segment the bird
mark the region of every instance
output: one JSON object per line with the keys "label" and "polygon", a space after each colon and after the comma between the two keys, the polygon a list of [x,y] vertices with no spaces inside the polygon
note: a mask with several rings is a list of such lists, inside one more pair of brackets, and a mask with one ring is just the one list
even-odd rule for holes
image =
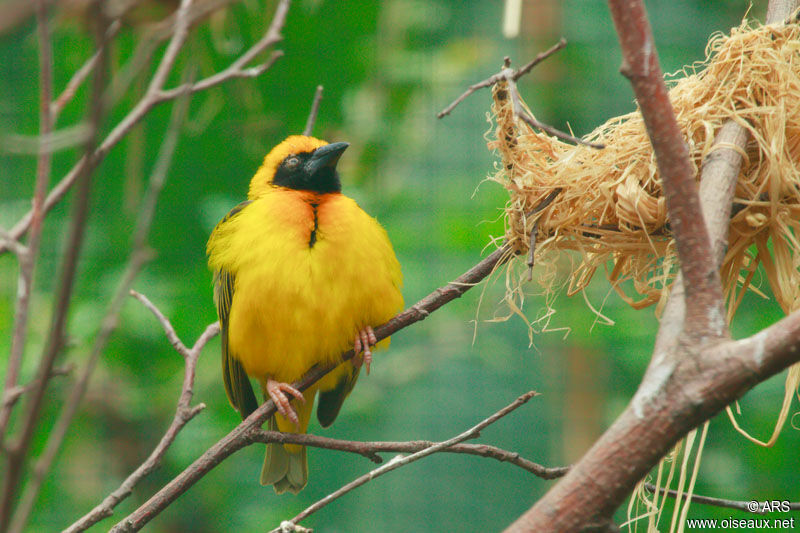
{"label": "bird", "polygon": [[[265,400],[271,399],[278,410],[267,423],[270,430],[306,433],[316,396],[318,392],[317,418],[323,428],[332,424],[356,382],[363,364],[368,375],[372,359],[372,349],[388,347],[389,338],[378,343],[373,328],[391,319],[403,306],[401,269],[386,230],[351,198],[342,194],[337,162],[349,144],[345,142],[330,143],[310,136],[291,135],[270,151],[250,182],[247,200],[235,206],[214,228],[207,244],[208,264],[214,275],[214,297],[221,328],[222,376],[228,400],[244,419],[258,407],[250,378],[259,383]],[[272,485],[278,495],[287,491],[297,494],[308,482],[306,447],[294,444],[269,443],[260,479],[262,485]],[[314,366],[340,362],[342,354],[352,348],[356,354],[302,393],[291,385]]]}

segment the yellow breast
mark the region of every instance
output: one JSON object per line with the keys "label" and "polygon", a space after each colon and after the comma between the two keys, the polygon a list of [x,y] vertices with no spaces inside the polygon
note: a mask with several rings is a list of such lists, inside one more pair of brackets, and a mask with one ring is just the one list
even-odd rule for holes
{"label": "yellow breast", "polygon": [[385,230],[351,199],[337,193],[321,195],[302,191],[274,188],[217,228],[209,244],[211,267],[227,269],[236,277],[229,321],[228,340],[231,353],[241,361],[248,374],[263,379],[268,376],[283,382],[294,382],[315,364],[332,362],[351,346],[356,332],[367,325],[376,326],[386,321],[402,308],[400,268]]}

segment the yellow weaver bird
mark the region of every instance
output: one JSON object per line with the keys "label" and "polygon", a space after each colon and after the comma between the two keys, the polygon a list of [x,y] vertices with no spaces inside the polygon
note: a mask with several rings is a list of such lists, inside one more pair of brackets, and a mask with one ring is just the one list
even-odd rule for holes
{"label": "yellow weaver bird", "polygon": [[[258,407],[248,376],[259,381],[265,398],[272,398],[278,411],[269,422],[270,430],[307,432],[316,393],[320,393],[317,417],[323,428],[331,425],[356,381],[362,362],[368,373],[376,338],[372,328],[385,322],[402,309],[401,270],[385,230],[350,198],[343,195],[336,165],[348,143],[330,143],[307,136],[291,136],[270,151],[250,183],[248,200],[234,207],[212,232],[207,247],[210,268],[214,271],[214,296],[221,325],[222,371],[226,393],[233,407],[245,418]],[[260,483],[274,486],[276,493],[298,492],[307,484],[308,472],[305,446],[268,444]],[[341,354],[352,347],[358,356],[335,369],[303,393],[290,386],[315,365],[340,361]],[[377,346],[388,344],[388,337]]]}

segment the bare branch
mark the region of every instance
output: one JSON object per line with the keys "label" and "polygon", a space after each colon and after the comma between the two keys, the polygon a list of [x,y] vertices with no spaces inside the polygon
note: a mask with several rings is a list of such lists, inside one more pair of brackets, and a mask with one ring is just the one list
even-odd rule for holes
{"label": "bare branch", "polygon": [[[269,399],[229,433],[215,444],[146,502],[111,529],[114,533],[133,531],[138,531],[217,465],[233,453],[251,443],[254,437],[253,432],[259,428],[275,411],[274,403]],[[509,246],[505,245],[488,256],[454,281],[437,289],[414,305],[397,315],[385,324],[375,329],[376,337],[380,340],[410,325],[423,319],[442,306],[460,296],[491,273],[497,265],[507,260],[512,254]],[[293,385],[302,392],[338,365],[333,365],[328,367],[315,367]],[[354,350],[350,350],[342,355],[342,361],[352,359]]]}
{"label": "bare branch", "polygon": [[28,250],[26,246],[14,238],[5,230],[0,227],[0,246],[2,246],[9,250],[13,253],[18,256],[18,257],[28,253]]}
{"label": "bare branch", "polygon": [[549,49],[539,54],[531,61],[516,71],[513,77],[513,81],[516,81],[523,76],[529,73],[533,68],[546,59],[566,46],[567,42],[563,37]]}
{"label": "bare branch", "polygon": [[[35,382],[32,382],[25,385],[18,385],[8,390],[3,399],[3,404],[8,404],[10,406],[17,402],[21,397],[35,386]],[[63,367],[54,367],[51,373],[50,378],[72,374],[74,367],[73,365],[68,365]]]}
{"label": "bare branch", "polygon": [[[74,184],[77,178],[89,164],[97,165],[105,156],[153,107],[162,102],[177,98],[186,93],[194,93],[211,88],[231,79],[256,77],[269,69],[283,53],[275,50],[265,63],[245,69],[246,65],[269,46],[282,40],[281,33],[291,0],[280,0],[276,8],[275,14],[265,36],[236,60],[226,70],[194,83],[186,84],[167,90],[161,88],[155,89],[151,82],[151,89],[117,125],[107,136],[90,157],[84,156],[75,165],[48,194],[43,207],[45,213],[54,207]],[[7,233],[14,239],[18,239],[30,229],[32,215],[29,211]],[[0,254],[8,250],[3,241],[0,241]],[[175,60],[165,54],[161,60]],[[106,49],[100,46],[99,50]]]}
{"label": "bare branch", "polygon": [[[452,112],[454,108],[474,92],[482,88],[490,87],[499,81],[507,80],[508,78],[503,71],[471,86],[443,110],[437,114],[437,118],[442,118]],[[538,64],[566,46],[567,42],[563,37],[558,42],[549,49],[539,54],[531,61],[521,68],[511,73],[510,77],[512,81],[515,81],[532,70]],[[508,68],[508,58],[506,58],[506,68]]]}
{"label": "bare branch", "polygon": [[312,135],[322,98],[323,90],[323,85],[318,85],[312,102],[312,106],[302,135],[308,136]]}
{"label": "bare branch", "polygon": [[[218,321],[206,326],[205,331],[200,335],[192,348],[184,353],[178,350],[185,359],[184,381],[175,414],[171,423],[162,438],[146,460],[130,475],[123,482],[120,486],[87,514],[64,530],[65,533],[76,533],[87,529],[103,519],[112,515],[115,507],[132,493],[133,488],[145,477],[158,467],[168,449],[184,426],[201,411],[206,407],[203,403],[191,407],[197,360],[202,350],[210,339],[217,335],[220,330]],[[152,310],[160,323],[163,316],[147,298],[137,292],[138,299]],[[170,323],[165,319],[170,331],[174,331]],[[185,349],[183,343],[179,339],[177,343]],[[175,348],[175,344],[170,338],[170,342]]]}
{"label": "bare branch", "polygon": [[[511,404],[492,415],[466,431],[446,441],[424,448],[419,451],[407,456],[398,456],[387,463],[373,470],[351,482],[310,506],[287,522],[296,524],[340,497],[379,476],[469,439],[478,438],[481,430],[527,402],[539,393],[531,391],[521,396]],[[270,533],[280,533],[280,527]]]}
{"label": "bare branch", "polygon": [[[553,531],[574,531],[595,520],[609,517],[634,487],[678,440],[757,384],[800,360],[800,312],[796,312],[750,338],[740,341],[719,341],[719,331],[710,325],[707,338],[693,338],[684,334],[688,329],[698,327],[690,312],[683,313],[684,302],[674,303],[677,298],[702,310],[711,309],[712,317],[705,322],[722,321],[718,274],[714,262],[724,248],[732,193],[741,160],[733,155],[746,141],[746,134],[727,123],[717,134],[715,150],[703,165],[703,211],[708,210],[709,232],[701,239],[694,236],[689,252],[707,254],[714,274],[693,290],[703,295],[704,286],[709,289],[707,302],[694,302],[688,294],[684,297],[681,283],[673,287],[651,363],[635,396],[625,410],[568,474],[506,530],[510,532],[534,531],[546,528]],[[645,30],[646,20],[639,2],[629,2],[612,6],[615,17],[626,19],[625,24],[617,24],[621,41],[644,37],[642,54],[648,59],[648,69],[657,68],[652,39]],[[661,144],[672,142],[668,150],[670,172],[684,166],[678,160],[682,150],[669,128],[663,125],[664,117],[660,117],[648,129],[658,158]],[[643,113],[672,111],[648,100],[662,90],[651,85],[645,98],[637,95]],[[678,176],[678,184],[687,186],[691,197],[697,200],[696,187],[690,172],[693,188],[688,186],[686,176]],[[632,83],[644,83],[646,76],[637,71]],[[675,188],[661,169],[661,160],[659,166],[666,187]],[[627,17],[633,18],[637,28],[627,28]],[[653,129],[664,134],[656,142]],[[705,259],[692,267],[702,270]],[[660,74],[648,71],[661,84]],[[683,207],[682,217],[694,210]],[[773,15],[780,21],[787,13]],[[634,4],[634,13],[625,13]],[[672,221],[674,205],[669,207]],[[715,237],[710,243],[708,233]]]}
{"label": "bare branch", "polygon": [[50,114],[53,125],[57,122],[57,119],[63,109],[72,99],[78,89],[96,66],[100,57],[100,48],[105,49],[110,41],[117,35],[121,27],[120,20],[114,20],[110,24],[98,49],[73,75],[60,95],[50,105]]}
{"label": "bare branch", "polygon": [[627,2],[608,0],[623,55],[622,73],[630,80],[645,123],[656,158],[686,291],[686,335],[723,338],[729,336],[724,316],[722,291],[719,273],[710,251],[711,244],[701,209],[694,171],[690,161],[687,147],[673,110],[660,67],[653,36],[642,1]]}
{"label": "bare branch", "polygon": [[442,118],[452,112],[456,106],[460,104],[464,100],[479,89],[489,87],[504,79],[500,74],[496,74],[488,78],[470,86],[458,97],[450,104],[437,114],[437,118]]}
{"label": "bare branch", "polygon": [[588,146],[597,149],[604,149],[606,144],[586,141],[539,121],[529,114],[522,105],[520,96],[515,82],[508,79],[508,89],[511,97],[513,113],[533,128],[542,130],[549,134],[565,141]]}
{"label": "bare branch", "polygon": [[[696,503],[725,508],[736,509],[747,512],[759,514],[766,514],[762,511],[753,511],[751,508],[751,502],[732,500],[705,496],[696,494],[691,494],[691,501]],[[662,488],[658,488],[658,493],[667,495],[672,498],[677,498],[679,502],[687,499],[687,493],[679,493],[675,490]],[[650,483],[645,483],[644,488],[652,494],[656,491],[656,486]],[[800,510],[800,502],[789,503],[789,510]]]}
{"label": "bare branch", "polygon": [[[10,520],[14,498],[44,400],[47,386],[55,361],[63,346],[67,319],[88,216],[92,166],[87,164],[77,176],[77,186],[62,268],[55,301],[52,323],[36,373],[35,384],[29,395],[28,407],[21,421],[22,427],[15,442],[6,445],[5,470],[0,499],[0,531],[6,531]],[[89,111],[90,134],[83,152],[90,154],[95,151],[97,132],[102,120],[103,111],[102,96],[105,83],[105,60],[102,52],[99,66],[94,72]],[[94,2],[92,6],[95,28],[95,39],[98,43],[104,30],[101,26],[103,19],[98,3]],[[49,98],[45,113],[49,118]]]}
{"label": "bare branch", "polygon": [[[376,463],[382,463],[383,459],[377,453],[414,453],[438,444],[431,441],[378,442],[350,441],[335,439],[309,434],[283,433],[273,431],[253,430],[252,435],[253,442],[295,444],[359,454]],[[543,479],[555,479],[562,476],[568,471],[569,467],[546,467],[520,457],[518,453],[505,450],[494,446],[482,444],[456,444],[440,451],[451,453],[466,454],[495,459],[501,462],[508,462],[525,470]]]}
{"label": "bare branch", "polygon": [[[10,243],[14,248],[19,260],[19,271],[18,290],[14,315],[14,325],[2,397],[4,401],[0,407],[0,445],[4,442],[13,403],[8,401],[8,395],[17,384],[26,341],[31,294],[33,287],[33,280],[41,239],[43,212],[43,204],[51,169],[51,151],[40,148],[37,163],[37,171],[32,206],[31,229],[27,247],[16,246],[16,238],[11,236],[3,240]],[[52,97],[52,47],[46,0],[38,0],[36,10],[38,31],[40,92],[39,99],[40,135],[46,136],[51,133],[53,125],[49,111],[49,104]]]}
{"label": "bare branch", "polygon": [[173,347],[185,358],[187,358],[189,353],[188,348],[182,343],[170,322],[152,302],[144,295],[132,289],[129,294],[141,302],[146,308],[152,312],[162,326],[168,339]]}
{"label": "bare branch", "polygon": [[520,78],[529,72],[542,61],[566,46],[566,40],[563,38],[551,48],[539,54],[531,61],[518,70],[510,69],[510,61],[508,57],[504,58],[504,68],[498,73],[486,79],[471,86],[447,107],[437,114],[438,119],[448,114],[460,103],[474,92],[482,88],[489,87],[501,82],[506,83],[511,97],[513,114],[533,128],[541,129],[547,133],[566,141],[589,146],[598,149],[606,148],[604,144],[585,141],[541,122],[535,119],[522,105],[516,82]]}
{"label": "bare branch", "polygon": [[188,96],[178,100],[172,111],[172,115],[146,192],[142,201],[139,214],[133,234],[133,245],[123,277],[107,309],[87,362],[77,381],[74,385],[54,427],[50,433],[44,450],[34,466],[33,476],[26,486],[12,522],[11,532],[23,531],[36,501],[42,483],[47,476],[88,387],[89,382],[99,359],[116,327],[123,304],[135,279],[151,255],[147,248],[147,238],[154,214],[158,197],[163,187],[176,146],[180,128],[188,109]]}

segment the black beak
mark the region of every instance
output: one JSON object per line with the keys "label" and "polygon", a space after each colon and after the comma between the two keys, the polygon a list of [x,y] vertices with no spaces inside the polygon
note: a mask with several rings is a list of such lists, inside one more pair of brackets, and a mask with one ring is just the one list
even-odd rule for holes
{"label": "black beak", "polygon": [[312,176],[324,168],[334,168],[345,149],[349,146],[349,143],[343,142],[339,142],[325,145],[317,149],[312,153],[311,158],[305,163],[305,171],[308,176]]}

